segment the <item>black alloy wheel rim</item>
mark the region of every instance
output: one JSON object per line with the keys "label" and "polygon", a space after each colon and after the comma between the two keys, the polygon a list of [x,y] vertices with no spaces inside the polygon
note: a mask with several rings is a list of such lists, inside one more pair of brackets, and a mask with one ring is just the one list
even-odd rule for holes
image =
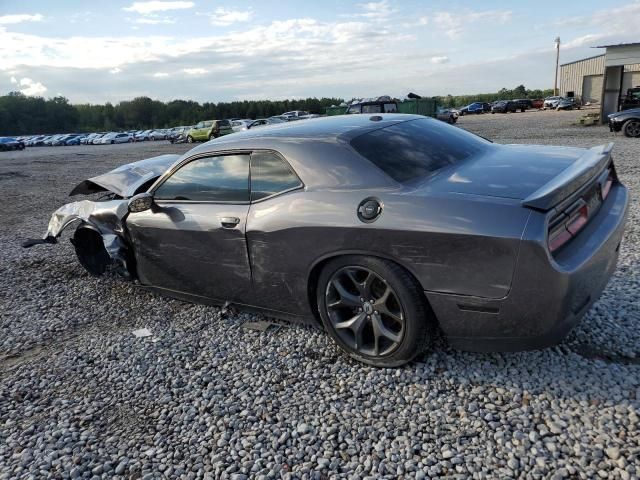
{"label": "black alloy wheel rim", "polygon": [[625,130],[628,135],[632,137],[640,137],[640,121],[631,121],[625,126]]}
{"label": "black alloy wheel rim", "polygon": [[399,298],[392,288],[381,276],[367,268],[360,266],[347,266],[336,271],[327,284],[325,295],[326,312],[335,333],[350,349],[361,354],[377,357],[389,355],[399,347],[405,334],[405,313]]}

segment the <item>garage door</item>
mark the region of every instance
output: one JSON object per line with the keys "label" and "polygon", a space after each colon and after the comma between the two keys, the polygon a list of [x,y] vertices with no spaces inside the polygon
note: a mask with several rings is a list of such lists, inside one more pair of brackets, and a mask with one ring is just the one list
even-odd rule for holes
{"label": "garage door", "polygon": [[622,89],[621,93],[623,97],[629,88],[633,87],[640,86],[640,71],[636,71],[632,72],[624,72],[623,77]]}
{"label": "garage door", "polygon": [[603,77],[602,75],[588,75],[583,77],[583,98],[583,102],[599,103],[602,95]]}

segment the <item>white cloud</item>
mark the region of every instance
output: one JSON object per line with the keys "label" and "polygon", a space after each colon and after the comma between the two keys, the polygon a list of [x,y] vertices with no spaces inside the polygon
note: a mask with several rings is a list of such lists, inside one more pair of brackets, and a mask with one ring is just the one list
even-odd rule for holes
{"label": "white cloud", "polygon": [[253,12],[250,10],[241,11],[243,10],[232,10],[221,7],[216,9],[214,13],[210,15],[212,25],[224,26],[228,26],[234,23],[245,22],[249,21],[253,17]]}
{"label": "white cloud", "polygon": [[117,74],[122,72],[122,69],[116,67],[109,70],[109,73],[113,74]]}
{"label": "white cloud", "polygon": [[181,71],[189,75],[200,75],[208,73],[207,69],[201,68],[185,68]]}
{"label": "white cloud", "polygon": [[0,16],[0,25],[16,24],[26,22],[39,22],[44,19],[43,15],[39,14],[12,14]]}
{"label": "white cloud", "polygon": [[158,78],[168,77],[169,75],[168,73],[164,72],[157,72],[153,74],[153,77]]}
{"label": "white cloud", "polygon": [[25,77],[21,78],[19,82],[20,90],[23,94],[31,96],[35,96],[40,95],[47,91],[47,89],[42,83],[33,81],[31,78]]}
{"label": "white cloud", "polygon": [[182,9],[188,9],[194,7],[194,2],[190,1],[167,1],[151,0],[153,1],[139,2],[135,2],[127,7],[123,8],[123,10],[138,13],[142,15],[146,15],[161,11],[177,10]]}
{"label": "white cloud", "polygon": [[561,48],[575,48],[587,46],[594,46],[596,42],[608,36],[605,34],[588,34],[573,39],[563,44],[561,42]]}
{"label": "white cloud", "polygon": [[388,19],[391,15],[397,11],[390,6],[387,0],[384,0],[376,2],[369,2],[356,5],[365,11],[362,13],[355,14],[355,16],[376,20]]}
{"label": "white cloud", "polygon": [[10,81],[12,84],[16,84],[18,83],[16,78],[13,75],[10,79]]}
{"label": "white cloud", "polygon": [[437,56],[431,57],[431,63],[436,64],[441,64],[448,63],[450,59],[448,58],[450,57],[446,56],[442,55],[443,56]]}
{"label": "white cloud", "polygon": [[448,37],[452,39],[458,38],[464,31],[471,28],[471,25],[481,21],[492,22],[492,28],[495,28],[495,22],[502,24],[508,22],[512,16],[512,11],[493,10],[483,11],[480,12],[467,10],[463,11],[448,12],[446,11],[437,12],[433,18],[434,23],[439,29],[443,30]]}

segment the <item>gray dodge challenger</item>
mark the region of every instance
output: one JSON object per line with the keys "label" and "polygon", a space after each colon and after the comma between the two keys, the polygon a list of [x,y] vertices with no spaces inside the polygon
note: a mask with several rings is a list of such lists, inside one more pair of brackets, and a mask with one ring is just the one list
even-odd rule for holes
{"label": "gray dodge challenger", "polygon": [[477,351],[510,351],[540,348],[558,343],[600,296],[615,268],[627,214],[628,194],[616,175],[609,145],[586,149],[548,146],[498,145],[461,129],[422,116],[387,114],[336,116],[273,126],[220,137],[181,155],[164,155],[126,165],[78,184],[70,195],[103,193],[100,198],[67,204],[53,214],[44,239],[26,241],[24,246],[54,242],[68,225],[77,225],[72,240],[80,263],[94,276],[113,270],[155,291],[184,300],[216,304],[229,303],[276,317],[320,324],[343,350],[364,363],[387,367],[403,365],[425,350],[438,328],[455,348]]}

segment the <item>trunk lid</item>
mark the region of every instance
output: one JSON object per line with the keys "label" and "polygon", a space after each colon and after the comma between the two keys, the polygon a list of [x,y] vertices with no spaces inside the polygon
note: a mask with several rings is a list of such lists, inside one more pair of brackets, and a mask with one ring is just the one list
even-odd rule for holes
{"label": "trunk lid", "polygon": [[589,149],[532,145],[512,145],[496,146],[476,156],[441,171],[424,185],[428,190],[514,199],[523,201],[524,206],[545,210],[549,209],[572,193],[603,169],[609,158],[611,145]]}

